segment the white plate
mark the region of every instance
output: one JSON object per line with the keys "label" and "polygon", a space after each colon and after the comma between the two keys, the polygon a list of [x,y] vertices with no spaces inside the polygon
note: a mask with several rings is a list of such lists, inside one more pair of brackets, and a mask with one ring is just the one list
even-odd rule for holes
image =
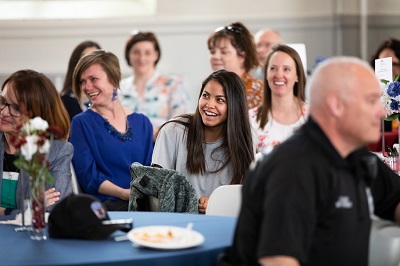
{"label": "white plate", "polygon": [[135,228],[128,232],[127,236],[129,240],[138,245],[145,247],[157,249],[183,249],[198,246],[204,242],[204,236],[198,232],[193,230],[188,230],[184,227],[168,226],[147,226]]}

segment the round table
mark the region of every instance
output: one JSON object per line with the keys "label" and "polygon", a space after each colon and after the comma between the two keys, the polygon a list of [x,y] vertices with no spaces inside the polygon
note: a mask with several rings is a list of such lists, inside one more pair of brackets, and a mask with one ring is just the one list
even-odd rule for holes
{"label": "round table", "polygon": [[236,223],[236,218],[203,215],[197,214],[168,213],[154,212],[109,212],[110,219],[123,219],[132,218],[134,222],[134,228],[151,225],[171,225],[185,227],[189,222],[193,222],[193,229],[204,235],[205,239],[203,244],[193,248],[177,250],[155,250],[135,246],[129,241],[115,241],[113,237],[125,234],[119,231],[115,233],[107,239],[99,241],[72,239],[56,239],[50,238],[45,241],[37,241],[31,240],[27,232],[15,232],[15,226],[9,225],[0,225],[0,265],[133,265],[137,266],[142,265],[213,265],[220,253],[232,243],[234,230]]}

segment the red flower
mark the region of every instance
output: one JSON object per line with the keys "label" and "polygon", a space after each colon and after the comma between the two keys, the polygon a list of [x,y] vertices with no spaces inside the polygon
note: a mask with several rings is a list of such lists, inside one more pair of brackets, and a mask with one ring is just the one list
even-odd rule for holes
{"label": "red flower", "polygon": [[25,140],[26,135],[20,135],[18,136],[14,135],[10,137],[10,141],[14,147],[15,146],[17,149],[21,149],[19,148],[26,143],[26,138]]}
{"label": "red flower", "polygon": [[60,128],[61,127],[55,126],[49,126],[47,130],[47,132],[51,133],[55,136],[58,137],[62,136],[62,132]]}

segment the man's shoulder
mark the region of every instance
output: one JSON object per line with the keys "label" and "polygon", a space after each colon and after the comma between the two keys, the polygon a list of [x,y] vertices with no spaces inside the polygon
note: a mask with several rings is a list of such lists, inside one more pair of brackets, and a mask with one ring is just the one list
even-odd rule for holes
{"label": "man's shoulder", "polygon": [[256,167],[253,167],[253,174],[256,175],[260,174],[263,176],[280,176],[284,175],[288,177],[296,175],[305,175],[311,177],[310,173],[317,171],[324,170],[330,161],[329,156],[314,142],[312,138],[301,132],[299,132],[276,147],[270,154],[266,155],[258,162]]}
{"label": "man's shoulder", "polygon": [[291,158],[295,157],[299,159],[303,158],[304,156],[311,155],[316,153],[320,153],[320,149],[315,142],[307,133],[300,129],[300,130],[296,132],[293,136],[286,140],[275,148],[272,153],[277,155],[274,156],[280,157],[284,157]]}

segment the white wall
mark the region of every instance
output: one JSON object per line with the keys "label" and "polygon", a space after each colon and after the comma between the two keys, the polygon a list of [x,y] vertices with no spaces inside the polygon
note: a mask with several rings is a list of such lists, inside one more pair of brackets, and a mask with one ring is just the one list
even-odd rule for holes
{"label": "white wall", "polygon": [[[61,86],[71,52],[79,42],[90,39],[99,42],[104,49],[111,51],[119,57],[123,76],[129,75],[130,71],[123,56],[125,43],[130,32],[134,29],[154,31],[157,35],[162,48],[162,57],[159,63],[159,71],[181,75],[191,94],[191,106],[195,108],[201,82],[211,71],[208,59],[207,38],[217,26],[225,25],[235,20],[243,21],[252,32],[267,26],[279,29],[288,43],[301,42],[306,44],[309,70],[316,56],[326,57],[343,53],[358,56],[359,41],[357,16],[359,8],[359,0],[289,0],[279,1],[257,0],[250,1],[228,0],[204,0],[200,1],[188,0],[159,0],[156,16],[132,18],[127,17],[100,19],[74,20],[24,20],[14,21],[0,20],[0,73],[2,77],[22,68],[31,68],[45,73],[53,77],[57,86]],[[369,12],[376,14],[393,14],[398,0],[368,0]],[[379,34],[379,38],[385,38],[400,28],[397,16],[393,16],[388,28],[380,28],[379,20],[374,22],[374,27],[371,31],[375,34]],[[345,20],[341,19],[345,13]]]}

